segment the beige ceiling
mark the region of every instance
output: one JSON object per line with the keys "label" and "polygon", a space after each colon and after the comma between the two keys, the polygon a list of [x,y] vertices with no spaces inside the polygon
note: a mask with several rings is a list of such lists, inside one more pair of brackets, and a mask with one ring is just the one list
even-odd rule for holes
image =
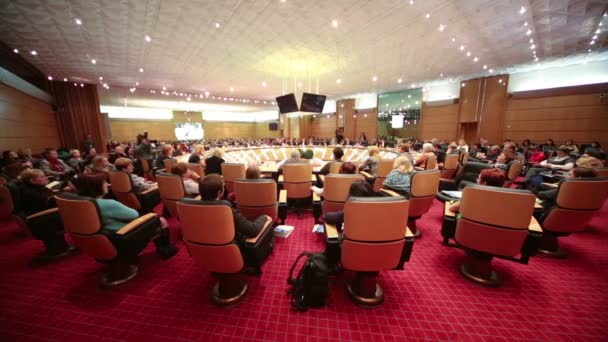
{"label": "beige ceiling", "polygon": [[[198,93],[209,91],[211,95],[266,100],[294,89],[294,82],[303,81],[303,90],[317,91],[333,97],[360,92],[386,91],[409,87],[412,82],[467,75],[480,73],[484,64],[497,70],[513,65],[533,62],[529,39],[533,37],[539,59],[543,61],[587,51],[590,39],[607,7],[607,0],[418,0],[411,6],[408,0],[218,0],[214,1],[188,0],[72,0],[0,0],[0,39],[53,78],[96,82],[101,75],[111,87],[128,88],[140,84],[135,94],[152,90],[165,86],[172,91]],[[603,34],[595,48],[607,42]],[[338,20],[338,28],[331,27],[333,19]],[[152,42],[145,42],[144,35],[151,35]],[[74,22],[77,17],[84,23],[79,26]],[[32,49],[38,51],[37,57],[29,54]],[[467,46],[464,52],[459,51],[459,45]],[[525,33],[529,27],[533,31],[529,37]],[[474,55],[480,58],[478,63],[473,62]],[[518,13],[523,5],[526,13]],[[437,28],[445,24],[443,33]],[[370,80],[375,74],[377,82]]]}

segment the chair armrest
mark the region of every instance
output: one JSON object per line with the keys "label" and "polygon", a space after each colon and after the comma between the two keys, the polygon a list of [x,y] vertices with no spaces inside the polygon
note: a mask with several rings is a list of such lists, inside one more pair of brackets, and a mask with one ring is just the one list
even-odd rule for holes
{"label": "chair armrest", "polygon": [[271,228],[272,226],[273,221],[271,217],[267,215],[265,215],[266,219],[266,221],[264,225],[258,234],[254,237],[249,238],[245,240],[246,243],[255,245],[257,243],[261,236],[263,236],[266,231],[267,230]]}
{"label": "chair armrest", "polygon": [[393,197],[397,197],[402,196],[396,192],[392,190],[384,189],[380,189],[381,192],[388,195]]}
{"label": "chair armrest", "polygon": [[51,208],[28,216],[26,217],[26,221],[38,218],[51,214],[56,213],[58,212],[58,208]]}
{"label": "chair armrest", "polygon": [[535,217],[531,216],[531,221],[528,228],[530,230],[528,231],[542,233],[543,231],[541,226],[538,222]]}
{"label": "chair armrest", "polygon": [[321,202],[321,199],[319,195],[313,191],[312,194],[313,203],[314,202]]}
{"label": "chair armrest", "polygon": [[543,208],[542,204],[542,200],[540,203],[536,201],[535,200],[534,209],[541,209]]}
{"label": "chair armrest", "polygon": [[154,186],[154,187],[148,189],[141,192],[140,193],[140,194],[145,195],[146,195],[152,192],[157,191],[158,191],[158,186]]}
{"label": "chair armrest", "polygon": [[287,202],[287,191],[285,190],[280,190],[279,195],[279,203],[282,204],[286,204]]}
{"label": "chair armrest", "polygon": [[193,198],[196,200],[202,200],[202,199],[201,195],[197,195],[197,196]]}
{"label": "chair armrest", "polygon": [[556,188],[558,187],[558,183],[551,183],[543,182],[542,185],[547,187]]}
{"label": "chair armrest", "polygon": [[279,175],[278,177],[278,181],[279,183],[284,182],[284,177],[283,175]]}
{"label": "chair armrest", "polygon": [[324,183],[324,180],[325,176],[323,175],[318,175],[318,176],[322,183],[323,181]]}
{"label": "chair armrest", "polygon": [[406,227],[405,238],[407,239],[411,239],[409,238],[413,239],[414,238],[414,234],[412,232],[409,228],[410,227]]}
{"label": "chair armrest", "polygon": [[325,230],[327,238],[328,239],[338,239],[339,237],[338,231],[335,225],[325,223]]}
{"label": "chair armrest", "polygon": [[359,171],[359,174],[363,175],[366,179],[370,179],[374,178],[371,174],[365,171]]}
{"label": "chair armrest", "polygon": [[449,208],[453,204],[455,203],[445,202],[444,213],[444,217],[456,217],[456,213],[451,211]]}
{"label": "chair armrest", "polygon": [[142,216],[132,221],[126,225],[116,232],[117,235],[124,235],[135,229],[147,221],[157,218],[157,215],[154,213],[149,213],[147,214]]}
{"label": "chair armrest", "polygon": [[419,171],[423,171],[426,169],[423,167],[414,167],[415,170]]}

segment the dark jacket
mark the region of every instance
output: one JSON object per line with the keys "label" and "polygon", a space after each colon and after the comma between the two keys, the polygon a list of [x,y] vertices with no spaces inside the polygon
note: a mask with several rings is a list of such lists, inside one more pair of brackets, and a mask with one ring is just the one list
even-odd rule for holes
{"label": "dark jacket", "polygon": [[221,164],[225,162],[224,158],[219,158],[215,156],[211,156],[205,160],[205,175],[213,174],[217,174],[221,175],[222,173],[221,168]]}
{"label": "dark jacket", "polygon": [[244,216],[236,209],[232,208],[233,218],[234,223],[236,232],[236,240],[240,243],[244,242],[245,239],[257,236],[260,231],[264,225],[266,221],[266,216],[260,216],[253,221],[250,221]]}
{"label": "dark jacket", "polygon": [[199,154],[195,153],[193,153],[189,156],[188,163],[196,164],[199,164],[201,159]]}
{"label": "dark jacket", "polygon": [[56,207],[54,199],[55,193],[51,190],[44,186],[25,183],[21,183],[19,189],[20,193],[19,200],[19,211],[27,216],[48,209]]}

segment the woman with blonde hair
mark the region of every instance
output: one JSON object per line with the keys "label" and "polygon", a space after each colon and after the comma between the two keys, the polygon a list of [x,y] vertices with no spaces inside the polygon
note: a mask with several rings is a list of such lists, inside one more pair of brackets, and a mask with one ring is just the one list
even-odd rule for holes
{"label": "woman with blonde hair", "polygon": [[383,184],[383,187],[389,190],[393,190],[407,197],[409,197],[410,192],[411,178],[414,168],[412,164],[408,158],[404,156],[396,158],[393,164],[393,169],[387,176]]}
{"label": "woman with blonde hair", "polygon": [[205,150],[204,145],[200,144],[195,144],[197,145],[194,145],[193,153],[189,156],[188,163],[197,164],[201,164],[204,168],[205,164],[204,152]]}
{"label": "woman with blonde hair", "polygon": [[222,149],[218,148],[216,148],[212,150],[212,156],[206,159],[205,162],[206,166],[205,169],[205,174],[207,175],[212,174],[216,174],[221,175],[222,173],[221,168],[221,164],[225,162],[226,161],[222,158],[223,154],[223,153]]}
{"label": "woman with blonde hair", "polygon": [[379,165],[380,157],[379,148],[376,146],[369,146],[368,149],[368,157],[361,165],[360,170],[369,172],[371,175],[375,177],[377,173],[378,163]]}

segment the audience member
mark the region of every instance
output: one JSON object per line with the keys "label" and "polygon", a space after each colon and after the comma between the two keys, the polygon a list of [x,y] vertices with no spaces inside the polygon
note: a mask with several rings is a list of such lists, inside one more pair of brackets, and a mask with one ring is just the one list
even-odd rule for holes
{"label": "audience member", "polygon": [[433,154],[434,147],[433,144],[429,143],[424,143],[423,145],[422,152],[415,162],[415,166],[423,167],[426,165],[426,161],[430,158],[432,157],[436,157],[434,152]]}
{"label": "audience member", "polygon": [[340,147],[335,147],[333,150],[333,161],[327,163],[323,166],[319,172],[319,174],[324,175],[326,175],[330,173],[331,164],[335,162],[341,163],[344,152],[342,148]]}
{"label": "audience member", "polygon": [[194,172],[191,171],[186,163],[178,163],[171,168],[171,173],[177,175],[181,177],[183,182],[185,194],[189,196],[199,195],[199,187],[198,183],[200,176]]}
{"label": "audience member", "polygon": [[46,149],[43,155],[44,157],[40,163],[40,169],[48,176],[61,177],[65,177],[69,173],[73,171],[64,161],[58,158],[58,152],[54,149]]}
{"label": "audience member", "polygon": [[[502,170],[496,169],[483,169],[480,173],[477,179],[477,184],[490,186],[497,187],[502,187],[506,180],[506,174]],[[453,212],[459,212],[460,208],[460,201],[453,204],[448,209]]]}
{"label": "audience member", "polygon": [[[372,186],[368,182],[364,181],[357,181],[352,183],[349,189],[349,193],[348,198],[355,197],[381,197],[382,195],[374,191]],[[323,217],[324,222],[328,224],[335,225],[339,231],[342,229],[342,225],[344,221],[344,210],[334,212],[330,212],[326,213]]]}
{"label": "audience member", "polygon": [[194,149],[191,155],[189,156],[188,163],[197,164],[201,164],[204,168],[205,164],[204,152],[205,150],[204,145],[200,144],[196,144],[195,146],[194,144]]}
{"label": "audience member", "polygon": [[205,175],[216,174],[221,175],[222,173],[221,164],[226,161],[222,158],[224,152],[220,148],[216,148],[212,150],[211,156],[205,160]]}
{"label": "audience member", "polygon": [[69,153],[69,158],[67,164],[77,173],[81,173],[81,164],[83,161],[81,157],[80,151],[77,149],[71,149]]}
{"label": "audience member", "polygon": [[370,146],[367,148],[368,152],[368,158],[361,164],[359,169],[362,171],[366,171],[370,173],[374,178],[377,174],[378,165],[380,161],[380,157],[379,148],[376,146]]}
{"label": "audience member", "polygon": [[385,180],[382,187],[389,190],[393,190],[406,197],[409,198],[410,194],[411,175],[412,175],[414,169],[408,158],[403,156],[399,156],[401,157],[396,158],[393,164],[393,170],[390,171]]}

